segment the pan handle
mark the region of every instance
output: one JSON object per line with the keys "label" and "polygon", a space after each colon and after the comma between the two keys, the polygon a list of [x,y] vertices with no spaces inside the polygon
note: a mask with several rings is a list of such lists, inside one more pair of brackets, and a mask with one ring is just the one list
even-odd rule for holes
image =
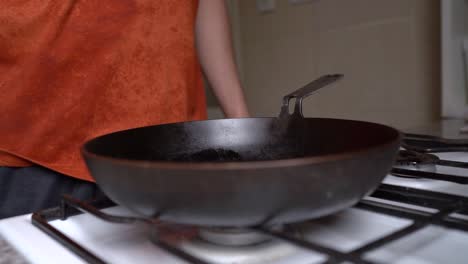
{"label": "pan handle", "polygon": [[[303,118],[302,107],[302,103],[303,99],[307,97],[316,91],[342,78],[344,76],[341,74],[334,74],[330,75],[325,75],[315,80],[301,88],[283,97],[283,102],[280,114],[280,117],[298,117]],[[294,111],[292,115],[289,114],[289,103],[292,98],[296,99]]]}

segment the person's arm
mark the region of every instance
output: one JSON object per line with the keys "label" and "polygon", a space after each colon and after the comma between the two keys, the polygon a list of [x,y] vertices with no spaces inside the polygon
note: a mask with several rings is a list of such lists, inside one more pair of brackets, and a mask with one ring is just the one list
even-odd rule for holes
{"label": "person's arm", "polygon": [[230,118],[245,117],[249,115],[242,88],[238,75],[236,66],[234,61],[230,27],[226,8],[224,0],[199,0],[196,22],[195,31],[197,49],[200,62],[205,75],[225,115]]}

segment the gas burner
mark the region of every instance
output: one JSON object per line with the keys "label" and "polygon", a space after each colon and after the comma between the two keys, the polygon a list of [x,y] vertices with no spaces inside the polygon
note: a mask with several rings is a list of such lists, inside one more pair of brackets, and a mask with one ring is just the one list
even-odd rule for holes
{"label": "gas burner", "polygon": [[436,172],[436,165],[440,159],[436,156],[431,154],[423,153],[419,153],[415,151],[409,150],[400,150],[393,168],[397,168],[420,171]]}
{"label": "gas burner", "polygon": [[213,227],[209,228],[199,228],[199,234],[200,238],[208,242],[219,245],[230,246],[246,246],[250,245],[259,244],[271,240],[270,236],[254,231],[248,229],[238,228],[228,228]]}

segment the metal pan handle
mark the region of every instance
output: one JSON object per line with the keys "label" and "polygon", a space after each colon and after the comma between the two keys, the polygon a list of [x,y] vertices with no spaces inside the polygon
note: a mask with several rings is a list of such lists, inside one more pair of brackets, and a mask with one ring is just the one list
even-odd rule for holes
{"label": "metal pan handle", "polygon": [[[283,102],[280,114],[280,117],[299,117],[303,118],[302,107],[302,103],[303,99],[307,97],[316,91],[342,78],[344,76],[341,74],[335,74],[331,75],[325,75],[315,80],[301,88],[283,97]],[[289,114],[289,103],[292,98],[296,98],[294,111],[292,115]]]}

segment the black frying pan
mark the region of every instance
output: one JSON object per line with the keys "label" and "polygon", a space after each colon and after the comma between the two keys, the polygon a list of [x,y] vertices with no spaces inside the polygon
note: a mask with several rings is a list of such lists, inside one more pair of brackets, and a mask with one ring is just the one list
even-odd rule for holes
{"label": "black frying pan", "polygon": [[[353,205],[376,188],[390,170],[400,144],[400,132],[387,126],[366,122],[336,119],[304,118],[301,111],[302,100],[316,90],[339,79],[342,75],[327,75],[284,97],[281,115],[276,118],[249,118],[196,121],[143,127],[109,134],[91,140],[84,145],[83,153],[87,166],[99,186],[109,198],[145,217],[157,217],[163,220],[196,225],[240,227],[267,224],[287,223],[324,216]],[[296,98],[294,114],[289,114],[289,100]]]}

